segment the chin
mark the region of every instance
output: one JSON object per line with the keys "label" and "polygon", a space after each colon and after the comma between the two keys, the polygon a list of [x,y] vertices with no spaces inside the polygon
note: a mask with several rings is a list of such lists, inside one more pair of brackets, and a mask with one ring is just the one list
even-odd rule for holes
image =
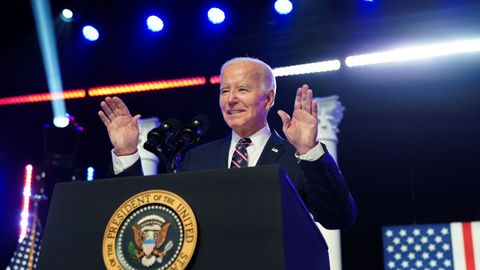
{"label": "chin", "polygon": [[227,124],[231,129],[236,130],[237,130],[242,127],[242,124],[238,123],[238,121],[227,121]]}
{"label": "chin", "polygon": [[245,129],[245,123],[242,121],[233,121],[231,120],[226,122],[228,126],[238,134],[239,134],[241,130]]}
{"label": "chin", "polygon": [[236,127],[240,127],[246,123],[245,119],[238,117],[232,117],[231,115],[227,115],[224,119],[228,126],[230,126],[232,128]]}

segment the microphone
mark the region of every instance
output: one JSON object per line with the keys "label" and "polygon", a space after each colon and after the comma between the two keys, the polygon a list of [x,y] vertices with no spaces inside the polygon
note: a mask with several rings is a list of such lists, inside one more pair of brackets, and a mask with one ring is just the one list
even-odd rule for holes
{"label": "microphone", "polygon": [[158,127],[152,129],[147,135],[147,140],[144,144],[144,148],[149,151],[153,151],[157,152],[158,148],[164,145],[168,145],[178,134],[180,130],[181,126],[180,121],[176,118],[170,118],[165,121]]}
{"label": "microphone", "polygon": [[208,129],[210,125],[210,119],[205,114],[200,114],[193,118],[191,122],[185,127],[181,129],[182,126],[180,122],[177,118],[169,118],[158,127],[152,129],[147,135],[147,139],[143,146],[147,150],[153,153],[161,159],[164,171],[168,173],[175,172],[175,167],[178,167],[178,163],[181,158],[181,152],[185,147],[198,141]]}
{"label": "microphone", "polygon": [[193,118],[189,125],[186,127],[179,133],[177,141],[177,151],[181,150],[186,146],[190,145],[198,141],[203,134],[207,131],[210,125],[210,119],[204,114],[200,114]]}

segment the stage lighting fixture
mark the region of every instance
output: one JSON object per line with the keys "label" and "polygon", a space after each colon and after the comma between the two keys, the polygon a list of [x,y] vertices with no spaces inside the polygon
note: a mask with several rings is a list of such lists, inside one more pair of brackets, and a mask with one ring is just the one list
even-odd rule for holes
{"label": "stage lighting fixture", "polygon": [[85,38],[86,39],[90,41],[95,41],[99,38],[99,34],[98,30],[93,27],[94,26],[88,25],[86,26],[84,26],[82,32]]}
{"label": "stage lighting fixture", "polygon": [[213,7],[209,9],[208,14],[208,18],[212,24],[219,24],[223,22],[225,19],[225,14],[221,9],[214,7]]}
{"label": "stage lighting fixture", "polygon": [[148,17],[146,22],[149,30],[153,32],[158,32],[162,30],[164,26],[164,24],[162,20],[158,17],[154,15]]}
{"label": "stage lighting fixture", "polygon": [[28,225],[28,221],[30,210],[31,185],[32,179],[33,170],[33,166],[29,163],[25,168],[24,182],[23,197],[23,203],[21,215],[20,230],[19,242],[21,242],[26,235],[26,233]]}
{"label": "stage lighting fixture", "polygon": [[291,1],[287,0],[277,0],[274,4],[275,9],[279,14],[284,15],[288,14],[292,11],[293,7],[293,5]]}
{"label": "stage lighting fixture", "polygon": [[460,40],[451,42],[408,47],[387,51],[368,54],[350,56],[345,59],[345,63],[348,67],[352,67],[377,64],[415,60],[452,55],[459,54],[476,52],[480,52],[480,39],[474,39],[470,40]]}
{"label": "stage lighting fixture", "polygon": [[275,77],[288,76],[304,74],[315,73],[334,71],[339,70],[341,66],[341,62],[336,59],[334,60],[325,61],[319,62],[311,63],[296,65],[282,67],[278,67],[273,69],[273,73]]}
{"label": "stage lighting fixture", "polygon": [[214,85],[215,84],[220,84],[220,75],[213,75],[215,76],[211,76],[209,80],[210,84]]}
{"label": "stage lighting fixture", "polygon": [[54,125],[58,128],[63,128],[67,127],[70,121],[68,114],[64,116],[58,116],[54,117],[53,121]]}
{"label": "stage lighting fixture", "polygon": [[73,16],[73,12],[69,9],[63,9],[61,13],[61,16],[64,21],[69,22],[72,20]]}
{"label": "stage lighting fixture", "polygon": [[60,93],[41,93],[25,95],[9,97],[4,98],[0,98],[0,106],[4,105],[17,104],[32,103],[48,101],[56,100],[61,99],[71,99],[84,98],[86,95],[86,91],[83,89],[79,89],[77,90],[72,90],[64,91]]}
{"label": "stage lighting fixture", "polygon": [[75,158],[78,150],[81,137],[83,133],[83,128],[77,124],[73,116],[69,115],[68,122],[69,122],[67,126],[63,128],[59,128],[48,124],[45,125],[43,131],[43,144],[45,160],[44,161],[46,166],[50,168],[73,168]]}
{"label": "stage lighting fixture", "polygon": [[87,170],[87,181],[93,181],[94,179],[94,168],[92,167],[88,167]]}
{"label": "stage lighting fixture", "polygon": [[128,93],[168,89],[187,87],[202,85],[206,84],[206,77],[192,77],[190,78],[185,78],[170,80],[165,80],[144,82],[128,84],[105,86],[95,87],[91,87],[88,91],[89,96],[97,96],[114,95]]}

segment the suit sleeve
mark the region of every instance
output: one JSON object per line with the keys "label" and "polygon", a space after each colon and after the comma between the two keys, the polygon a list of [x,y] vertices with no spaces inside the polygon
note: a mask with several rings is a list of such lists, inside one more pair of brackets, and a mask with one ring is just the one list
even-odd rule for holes
{"label": "suit sleeve", "polygon": [[116,175],[114,174],[113,169],[113,164],[110,164],[109,169],[109,177],[125,177],[142,176],[144,175],[141,162],[141,159],[138,159],[133,165],[126,169],[122,172]]}
{"label": "suit sleeve", "polygon": [[324,145],[325,152],[317,161],[301,161],[300,165],[306,177],[304,184],[304,193],[305,201],[315,220],[319,222],[327,229],[339,229],[349,227],[355,222],[357,215],[357,208],[354,200],[350,193],[345,180],[334,159],[328,152]]}

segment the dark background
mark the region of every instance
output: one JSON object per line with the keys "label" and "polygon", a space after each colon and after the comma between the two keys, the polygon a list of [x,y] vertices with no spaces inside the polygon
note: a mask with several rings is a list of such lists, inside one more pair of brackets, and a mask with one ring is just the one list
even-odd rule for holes
{"label": "dark background", "polygon": [[[212,3],[207,1],[54,1],[52,5],[61,71],[65,90],[115,84],[188,77],[217,75],[223,61],[236,56],[255,56],[276,67],[333,59],[343,60],[348,55],[386,50],[408,44],[419,44],[480,37],[480,3],[476,1],[376,1],[371,3],[360,1],[294,1],[294,11],[285,17],[275,13],[272,1],[216,1],[227,13],[225,24],[212,26],[204,15]],[[339,71],[277,78],[278,88],[275,108],[291,112],[296,88],[306,82],[313,88],[316,96],[338,95],[346,109],[340,127],[338,150],[339,163],[358,205],[360,218],[354,227],[341,233],[344,269],[383,269],[381,227],[388,225],[480,220],[479,179],[478,175],[480,142],[480,53],[472,53],[418,61],[351,68],[343,66]],[[52,114],[50,102],[1,106],[0,159],[0,268],[6,265],[16,246],[21,206],[24,166],[29,163],[48,170],[47,191],[57,181],[69,181],[74,171],[82,171],[89,166],[96,167],[96,178],[106,177],[111,147],[104,127],[97,115],[102,97],[66,100],[67,110],[84,129],[73,168],[54,168],[47,166],[44,142],[44,124],[51,124]],[[0,53],[0,98],[48,91],[32,13],[29,1],[19,0],[2,7],[0,15],[2,30]],[[175,116],[185,123],[199,113],[206,113],[213,121],[204,141],[220,138],[229,132],[217,108],[218,85],[203,86],[145,93],[121,95],[133,114],[141,113],[143,117],[157,116],[162,120]],[[159,33],[150,33],[143,24],[150,13],[157,13],[165,20],[165,30]],[[90,22],[100,30],[100,39],[92,44],[82,39],[81,26]],[[69,24],[62,22],[57,16],[65,6],[80,12],[80,18]],[[270,126],[280,131],[282,126],[275,112],[270,114]]]}

